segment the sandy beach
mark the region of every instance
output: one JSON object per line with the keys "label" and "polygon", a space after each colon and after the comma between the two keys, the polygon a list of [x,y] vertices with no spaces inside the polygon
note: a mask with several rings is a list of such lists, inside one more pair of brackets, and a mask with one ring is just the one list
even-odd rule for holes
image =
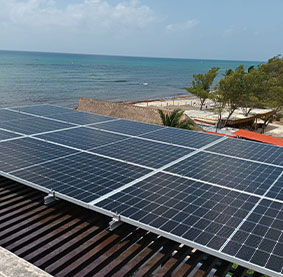
{"label": "sandy beach", "polygon": [[[147,101],[131,102],[127,103],[137,106],[142,107],[159,108],[166,107],[166,109],[172,110],[178,108],[187,111],[196,111],[197,114],[200,109],[200,99],[194,96],[181,96],[179,97],[175,97],[153,100]],[[268,125],[264,134],[276,137],[283,138],[283,118],[279,121],[274,121]],[[213,110],[213,105],[214,105],[212,101],[208,99],[203,107],[204,114],[205,113],[211,114],[214,113],[216,114],[212,118],[217,117],[217,114]],[[256,131],[260,133],[260,130]],[[258,121],[261,122],[261,120]]]}

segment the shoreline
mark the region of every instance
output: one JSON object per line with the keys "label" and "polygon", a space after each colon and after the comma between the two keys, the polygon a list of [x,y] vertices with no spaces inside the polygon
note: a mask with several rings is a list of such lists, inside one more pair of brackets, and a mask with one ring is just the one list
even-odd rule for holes
{"label": "shoreline", "polygon": [[191,99],[195,99],[199,98],[193,95],[179,95],[177,96],[170,96],[162,98],[151,99],[147,100],[127,101],[118,101],[117,103],[129,104],[134,105],[144,103],[150,103],[166,101],[181,100]]}

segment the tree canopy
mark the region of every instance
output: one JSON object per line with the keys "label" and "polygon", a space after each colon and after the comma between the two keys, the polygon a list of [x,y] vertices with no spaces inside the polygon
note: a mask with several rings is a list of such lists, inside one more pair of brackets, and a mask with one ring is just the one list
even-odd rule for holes
{"label": "tree canopy", "polygon": [[239,66],[235,71],[231,69],[226,70],[223,78],[218,83],[214,92],[210,94],[209,98],[213,100],[217,111],[219,115],[219,122],[222,122],[222,114],[224,110],[228,112],[228,116],[222,126],[226,125],[236,109],[241,108],[246,116],[256,107],[264,107],[273,109],[274,113],[267,116],[264,120],[262,132],[274,115],[283,111],[283,61],[282,56],[277,56],[270,59],[267,63],[260,65],[256,68],[254,66],[250,66],[246,72],[243,65]]}
{"label": "tree canopy", "polygon": [[219,68],[217,67],[213,67],[205,74],[195,74],[193,75],[194,79],[192,82],[192,87],[190,87],[186,88],[187,91],[200,98],[201,105],[200,107],[201,111],[205,102],[209,97],[210,89],[213,82],[218,73]]}

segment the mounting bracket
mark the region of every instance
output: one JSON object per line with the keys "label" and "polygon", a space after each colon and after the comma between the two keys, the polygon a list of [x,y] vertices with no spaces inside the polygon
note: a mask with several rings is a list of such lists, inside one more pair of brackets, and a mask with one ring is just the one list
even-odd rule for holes
{"label": "mounting bracket", "polygon": [[55,191],[51,190],[48,194],[48,195],[44,197],[44,204],[47,205],[54,203],[57,199],[58,200],[55,196]]}
{"label": "mounting bracket", "polygon": [[117,213],[112,217],[112,221],[109,222],[109,230],[112,231],[119,227],[122,223],[120,220],[120,215],[118,215]]}

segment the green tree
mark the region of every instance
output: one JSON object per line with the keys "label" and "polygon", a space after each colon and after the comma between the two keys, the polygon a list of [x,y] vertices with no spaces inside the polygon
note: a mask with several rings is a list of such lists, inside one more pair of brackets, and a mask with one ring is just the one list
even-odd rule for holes
{"label": "green tree", "polygon": [[223,125],[224,126],[226,126],[235,110],[240,107],[244,90],[245,88],[245,78],[244,80],[245,72],[243,64],[234,71],[230,71],[228,75],[227,75],[222,79],[219,82],[217,86],[218,94],[221,96],[218,96],[221,101],[225,103],[227,111],[228,111],[228,115]]}
{"label": "green tree", "polygon": [[179,128],[193,130],[195,126],[195,125],[194,121],[188,118],[189,119],[185,119],[181,120],[182,117],[184,113],[185,112],[178,109],[173,110],[175,111],[169,112],[163,112],[162,110],[158,110],[164,126],[167,126]]}
{"label": "green tree", "polygon": [[265,79],[263,88],[264,90],[264,96],[262,101],[265,106],[273,109],[274,113],[265,117],[262,132],[263,133],[265,129],[274,116],[274,114],[278,114],[283,111],[283,56],[279,55],[267,60],[269,61],[265,64],[260,65],[258,69],[261,73],[265,74]]}
{"label": "green tree", "polygon": [[219,68],[217,67],[213,67],[205,74],[195,74],[193,75],[194,79],[192,82],[192,87],[184,88],[188,91],[194,95],[200,98],[201,105],[200,108],[201,111],[205,102],[209,97],[210,89],[213,82],[218,73]]}
{"label": "green tree", "polygon": [[251,67],[250,67],[247,73],[243,75],[243,90],[240,100],[239,98],[240,105],[247,117],[249,114],[255,107],[262,106],[264,94],[265,94],[264,84],[265,82],[265,74],[264,74],[260,71]]}
{"label": "green tree", "polygon": [[216,91],[211,92],[209,96],[209,100],[210,98],[214,103],[214,108],[213,108],[216,113],[217,111],[218,117],[218,121],[216,127],[217,128],[222,128],[222,115],[225,110],[226,104],[227,104],[226,101],[228,101],[224,98],[224,94],[219,90],[214,90]]}

